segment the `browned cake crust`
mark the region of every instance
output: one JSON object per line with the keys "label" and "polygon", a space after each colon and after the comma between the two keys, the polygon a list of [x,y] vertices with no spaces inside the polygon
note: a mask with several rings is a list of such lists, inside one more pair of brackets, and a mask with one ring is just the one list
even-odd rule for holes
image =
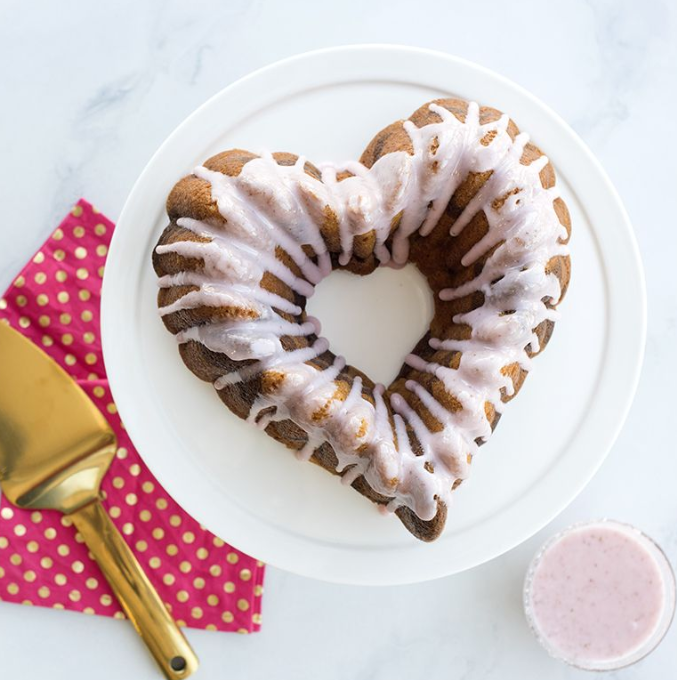
{"label": "browned cake crust", "polygon": [[[488,172],[468,175],[453,195],[435,228],[425,238],[416,232],[411,238],[409,261],[415,264],[427,279],[434,298],[434,316],[429,329],[412,352],[428,361],[453,368],[458,367],[461,355],[458,351],[435,350],[427,344],[430,337],[461,340],[470,338],[471,327],[453,322],[454,317],[483,305],[483,293],[475,293],[459,299],[444,301],[438,296],[441,290],[456,287],[476,277],[495,248],[469,267],[461,265],[462,256],[487,233],[489,226],[485,212],[478,212],[459,236],[451,237],[449,228],[492,174]],[[158,245],[201,239],[195,233],[179,226],[176,220],[187,217],[219,224],[223,220],[212,197],[209,182],[191,175],[179,180],[166,200],[169,224],[160,237]],[[353,256],[344,267],[338,263],[340,248],[337,216],[327,210],[317,217],[323,237],[332,256],[333,267],[361,275],[369,274],[379,265],[374,253],[375,237],[373,232],[357,237]],[[461,407],[433,377],[404,364],[387,391],[400,393],[416,411],[433,433],[443,426],[404,385],[412,375],[450,410]],[[250,362],[236,362],[196,341],[179,344],[181,357],[190,370],[201,379],[212,383],[225,374]],[[219,398],[240,418],[246,418],[256,398],[274,387],[275,371],[269,371],[218,390]],[[203,307],[184,309],[162,317],[167,328],[173,335],[194,325],[241,316],[247,312],[239,307]],[[401,120],[380,131],[369,144],[359,160],[369,168],[381,157],[396,151],[412,152],[411,142]],[[437,514],[431,521],[422,521],[409,507],[399,507],[395,512],[408,530],[420,540],[431,541],[438,537],[446,522],[447,506],[439,501]],[[203,260],[186,258],[171,252],[161,254],[153,253],[153,264],[158,277],[186,271],[202,271]],[[247,151],[234,149],[218,154],[204,163],[204,167],[232,176],[238,176],[244,165],[257,156]],[[264,430],[267,434],[291,449],[300,450],[308,440],[306,432],[290,420],[272,421]],[[374,382],[366,375],[348,364],[338,375],[336,399],[345,399],[357,375],[361,376],[363,397],[373,403]],[[260,286],[291,301],[303,309],[301,316],[281,315],[290,320],[304,322],[306,300],[270,273],[265,273]],[[548,270],[557,276],[564,296],[570,277],[570,258],[564,254],[549,261]],[[336,475],[337,457],[331,445],[325,442],[312,455],[311,460]],[[159,307],[166,306],[196,288],[190,285],[161,288],[158,297]],[[374,503],[384,506],[392,499],[375,492],[360,475],[352,484],[353,488]],[[429,110],[429,102],[417,110],[409,119],[419,128],[440,121],[439,115]],[[505,403],[520,390],[527,372],[514,363],[504,368],[514,384],[514,392],[510,397],[503,390],[502,399]],[[440,99],[435,102],[464,122],[468,103],[458,99]],[[544,321],[534,330],[539,340],[539,353],[547,345],[554,327],[553,321]],[[311,345],[318,338],[313,335],[304,337],[283,337],[286,351]],[[555,198],[554,205],[558,217],[569,235],[571,226],[568,210],[562,198]],[[544,154],[530,142],[525,148],[520,162],[527,166]],[[541,185],[547,189],[555,184],[555,171],[549,162],[540,172]],[[327,350],[309,364],[324,370],[334,362],[335,355]],[[500,119],[501,113],[494,108],[480,107],[480,124]],[[273,155],[279,165],[293,165],[297,159],[292,153],[278,153]],[[492,404],[486,401],[485,412],[493,430],[499,418]],[[299,270],[285,251],[279,248],[276,256],[299,274]],[[320,180],[320,172],[310,163],[306,163],[305,172]],[[507,130],[513,140],[520,131],[511,119]],[[415,433],[408,427],[410,442],[415,452],[419,447]],[[388,404],[391,425],[393,415]]]}

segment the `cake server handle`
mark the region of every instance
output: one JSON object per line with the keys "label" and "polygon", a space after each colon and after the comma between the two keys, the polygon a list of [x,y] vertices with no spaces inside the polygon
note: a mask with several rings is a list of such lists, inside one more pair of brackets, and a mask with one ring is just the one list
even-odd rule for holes
{"label": "cake server handle", "polygon": [[180,680],[192,674],[198,668],[198,659],[185,637],[176,624],[137,560],[100,503],[97,499],[69,514],[92,553],[125,612],[168,680]]}

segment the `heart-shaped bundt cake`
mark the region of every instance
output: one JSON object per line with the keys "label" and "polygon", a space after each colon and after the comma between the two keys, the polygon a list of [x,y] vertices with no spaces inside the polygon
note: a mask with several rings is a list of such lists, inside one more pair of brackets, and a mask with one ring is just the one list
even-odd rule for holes
{"label": "heart-shaped bundt cake", "polygon": [[[166,202],[170,222],[152,256],[160,287],[158,301],[164,325],[176,336],[184,362],[200,379],[211,382],[229,409],[295,451],[298,457],[321,465],[382,508],[396,513],[412,534],[423,540],[434,540],[444,528],[451,492],[461,483],[478,448],[491,435],[505,404],[519,391],[532,360],[548,343],[570,275],[568,210],[556,190],[554,169],[509,117],[494,109],[457,99],[442,99],[425,104],[407,120],[393,123],[376,135],[358,162],[318,167],[290,153],[258,154],[233,149],[214,156],[176,184]],[[336,268],[365,276],[381,265],[398,266],[413,262],[425,276],[434,295],[435,311],[429,330],[405,359],[397,378],[385,388],[331,352],[329,341],[320,335],[320,323],[305,313],[306,301],[316,285]]]}

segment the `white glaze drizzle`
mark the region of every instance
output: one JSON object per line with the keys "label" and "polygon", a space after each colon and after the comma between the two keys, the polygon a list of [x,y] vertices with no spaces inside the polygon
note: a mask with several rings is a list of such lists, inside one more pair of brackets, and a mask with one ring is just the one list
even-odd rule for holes
{"label": "white glaze drizzle", "polygon": [[[362,474],[374,490],[392,499],[388,511],[406,505],[425,521],[436,516],[438,499],[448,504],[454,481],[466,477],[470,458],[492,432],[484,409],[487,402],[501,412],[503,394],[513,394],[513,382],[503,369],[514,364],[528,371],[529,353],[539,349],[534,329],[545,320],[555,320],[561,285],[546,266],[553,257],[566,254],[566,233],[552,205],[558,191],[542,187],[538,174],[547,163],[545,155],[525,166],[520,161],[528,136],[509,137],[507,116],[481,126],[478,105],[470,102],[464,123],[436,103],[429,106],[441,121],[418,128],[410,121],[403,123],[414,152],[389,152],[368,169],[357,162],[321,166],[321,181],[306,173],[303,157],[292,166],[279,166],[268,152],[246,163],[236,178],[198,166],[193,175],[207,181],[223,221],[209,222],[183,218],[176,222],[205,242],[181,241],[157,247],[157,251],[203,260],[202,270],[161,277],[160,287],[192,285],[195,289],[160,310],[163,315],[185,309],[228,306],[242,311],[242,317],[193,327],[176,335],[179,342],[196,341],[237,361],[256,360],[214,381],[217,391],[270,370],[285,376],[273,392],[258,395],[246,419],[263,429],[272,422],[290,419],[309,435],[297,456],[305,461],[326,441],[333,446],[344,483],[350,484]],[[433,433],[406,397],[377,385],[372,392],[373,403],[364,397],[361,377],[355,377],[347,395],[336,381],[346,362],[340,357],[322,371],[308,364],[329,349],[316,319],[301,320],[298,304],[260,288],[265,271],[274,275],[301,296],[310,297],[314,286],[331,272],[331,262],[321,228],[328,210],[337,218],[340,243],[339,264],[347,264],[353,255],[354,237],[374,231],[376,243],[374,251],[380,263],[400,266],[407,262],[411,235],[431,233],[452,196],[468,174],[491,171],[491,176],[453,224],[450,234],[459,235],[477,212],[483,211],[490,226],[485,236],[463,256],[462,265],[469,266],[500,244],[486,260],[479,276],[457,288],[441,290],[441,300],[453,300],[480,291],[484,296],[484,304],[452,321],[472,327],[469,340],[430,339],[431,348],[462,353],[457,370],[410,355],[404,361],[415,370],[405,386],[440,424]],[[415,378],[431,373],[455,399],[456,407],[451,411]],[[308,348],[285,351],[281,337],[314,336]],[[279,247],[288,253],[303,276],[296,275],[275,255]],[[385,246],[396,217],[402,215],[390,247]],[[421,451],[413,451],[407,430],[414,434]],[[347,169],[353,176],[337,182],[337,173]],[[316,257],[310,258],[300,246],[311,246]]]}

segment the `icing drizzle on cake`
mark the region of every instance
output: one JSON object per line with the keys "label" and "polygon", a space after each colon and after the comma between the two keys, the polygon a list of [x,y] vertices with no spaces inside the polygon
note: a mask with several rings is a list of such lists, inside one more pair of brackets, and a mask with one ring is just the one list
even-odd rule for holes
{"label": "icing drizzle on cake", "polygon": [[[357,162],[321,166],[321,180],[307,174],[303,157],[291,166],[279,165],[268,152],[246,163],[236,178],[198,166],[192,174],[208,182],[224,224],[181,218],[176,223],[199,236],[203,242],[183,241],[157,246],[157,253],[173,253],[205,262],[201,271],[162,276],[160,287],[191,286],[195,288],[161,310],[162,315],[197,307],[232,307],[242,312],[237,318],[194,326],[177,334],[178,343],[195,341],[236,361],[251,361],[214,381],[217,390],[272,370],[284,377],[275,388],[257,396],[247,420],[264,429],[271,421],[291,420],[308,433],[308,441],[296,455],[305,460],[326,440],[333,446],[345,484],[362,475],[374,490],[391,499],[388,510],[407,505],[424,521],[435,517],[438,501],[449,502],[453,484],[467,475],[469,459],[492,432],[485,404],[500,412],[502,391],[509,395],[515,390],[505,366],[530,367],[529,351],[539,351],[535,328],[545,320],[554,320],[561,293],[558,277],[547,270],[553,257],[565,255],[567,234],[554,209],[557,188],[543,188],[538,174],[548,162],[544,155],[528,165],[519,163],[529,136],[508,134],[508,116],[480,125],[478,104],[470,103],[463,123],[446,109],[433,103],[429,107],[441,120],[418,128],[411,120],[403,123],[414,152],[396,151],[382,156],[369,169]],[[302,307],[261,287],[263,273],[270,272],[302,297],[309,297],[317,284],[332,272],[332,263],[321,228],[327,209],[337,217],[340,243],[339,264],[346,265],[353,256],[356,236],[374,232],[376,257],[382,265],[400,266],[407,262],[412,234],[428,235],[437,224],[447,204],[469,173],[492,173],[453,224],[451,234],[458,237],[477,212],[484,211],[490,229],[461,259],[467,267],[492,251],[474,280],[439,292],[441,300],[452,300],[480,291],[485,298],[481,306],[452,320],[472,328],[469,340],[430,339],[431,348],[461,352],[457,369],[435,364],[411,354],[404,361],[417,371],[435,375],[458,406],[450,410],[419,382],[410,378],[405,386],[443,426],[433,433],[405,397],[378,384],[367,399],[360,377],[355,378],[348,395],[339,396],[335,381],[346,362],[340,356],[324,371],[307,364],[330,348],[314,318],[302,319]],[[309,337],[310,346],[286,352],[282,342],[284,336]],[[283,249],[299,269],[294,273],[276,254]],[[413,451],[407,428],[414,433],[421,450]],[[353,175],[338,182],[337,174],[347,171]]]}

